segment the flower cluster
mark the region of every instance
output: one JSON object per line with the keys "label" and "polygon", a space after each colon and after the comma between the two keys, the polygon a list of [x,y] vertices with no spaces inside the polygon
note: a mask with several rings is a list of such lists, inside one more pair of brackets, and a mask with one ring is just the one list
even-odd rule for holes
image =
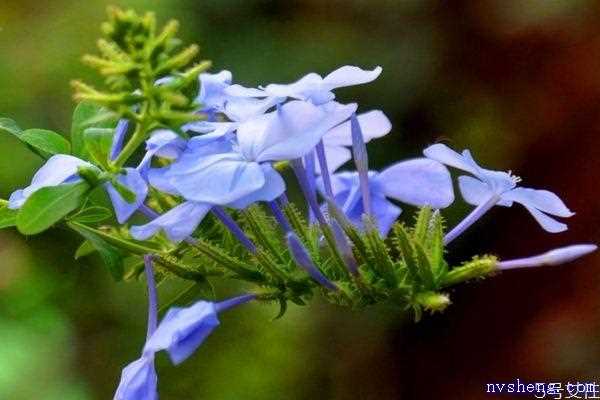
{"label": "flower cluster", "polygon": [[[450,302],[445,288],[507,269],[560,264],[596,250],[596,245],[573,245],[528,258],[500,262],[495,256],[479,256],[453,268],[443,259],[447,246],[495,205],[509,207],[515,202],[523,205],[546,232],[561,232],[568,227],[554,218],[574,215],[557,195],[548,191],[517,187],[520,179],[509,173],[484,169],[476,163],[467,149],[460,154],[441,143],[425,148],[422,157],[400,161],[380,171],[370,170],[366,143],[391,133],[392,124],[381,110],[362,111],[357,103],[345,104],[336,101],[335,89],[371,83],[383,72],[381,66],[368,70],[353,66],[340,67],[324,77],[313,72],[290,84],[272,84],[251,88],[233,83],[231,72],[206,73],[207,62],[188,67],[195,46],[176,54],[173,24],[157,35],[152,17],[112,9],[111,21],[105,28],[106,40],[99,43],[103,57],[85,58],[106,77],[110,92],[101,92],[76,82],[77,98],[84,100],[75,112],[72,148],[47,131],[21,130],[16,124],[0,119],[0,129],[14,134],[47,159],[27,187],[15,191],[0,209],[0,227],[15,225],[24,234],[36,234],[63,220],[86,239],[76,256],[98,252],[117,279],[136,278],[145,271],[149,296],[148,335],[140,358],[124,368],[115,399],[157,399],[157,376],[154,367],[155,352],[166,350],[175,365],[189,358],[219,323],[218,314],[249,301],[277,301],[283,315],[289,301],[304,306],[317,291],[333,304],[358,308],[386,301],[412,310],[418,320],[423,311],[442,311]],[[182,279],[205,285],[213,278],[234,279],[251,285],[246,294],[220,302],[204,300],[170,309],[158,324],[156,279]],[[475,209],[446,234],[441,210],[455,202],[453,181],[448,166],[470,174],[458,177],[460,194]],[[420,207],[413,226],[399,220],[403,204]],[[126,256],[133,260],[124,272]],[[106,213],[109,202],[115,213]]]}

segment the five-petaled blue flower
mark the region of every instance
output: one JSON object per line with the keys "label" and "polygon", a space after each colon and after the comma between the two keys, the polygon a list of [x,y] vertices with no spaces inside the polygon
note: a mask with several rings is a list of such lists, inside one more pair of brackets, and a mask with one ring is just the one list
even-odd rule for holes
{"label": "five-petaled blue flower", "polygon": [[501,171],[494,171],[482,168],[475,162],[468,150],[464,150],[461,155],[443,144],[435,144],[424,150],[425,156],[449,166],[471,173],[475,177],[467,176],[459,176],[459,182],[460,190],[465,200],[470,204],[486,209],[485,211],[495,205],[510,207],[515,202],[523,205],[546,231],[555,233],[566,230],[568,226],[548,216],[569,217],[574,215],[557,195],[549,191],[518,187],[519,178],[509,173]]}

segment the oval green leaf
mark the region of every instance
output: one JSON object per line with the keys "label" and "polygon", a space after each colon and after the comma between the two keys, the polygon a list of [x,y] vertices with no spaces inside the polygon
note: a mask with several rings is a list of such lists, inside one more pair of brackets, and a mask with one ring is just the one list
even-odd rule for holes
{"label": "oval green leaf", "polygon": [[82,204],[84,196],[90,188],[86,181],[73,184],[65,184],[57,186],[45,187],[38,190],[32,194],[18,212],[16,220],[17,229],[23,234],[30,235],[36,234],[44,231],[60,220],[72,211]]}
{"label": "oval green leaf", "polygon": [[42,155],[69,154],[70,152],[70,144],[64,137],[57,133],[52,131],[40,129],[29,129],[22,132],[17,138],[26,143],[36,150],[42,153]]}

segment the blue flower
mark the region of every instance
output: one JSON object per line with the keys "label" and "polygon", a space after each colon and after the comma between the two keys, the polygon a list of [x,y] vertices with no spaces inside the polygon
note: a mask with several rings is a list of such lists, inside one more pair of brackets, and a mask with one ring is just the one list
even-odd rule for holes
{"label": "blue flower", "polygon": [[154,354],[146,354],[130,364],[123,369],[119,385],[115,394],[114,400],[158,400],[157,383],[157,376],[154,365]]}
{"label": "blue flower", "polygon": [[549,191],[518,187],[519,178],[508,172],[488,170],[481,167],[475,162],[468,150],[464,150],[461,155],[443,144],[435,144],[424,150],[424,154],[429,158],[470,173],[474,176],[459,176],[459,182],[460,190],[466,202],[477,206],[477,212],[473,214],[454,230],[448,234],[447,243],[463,231],[488,210],[495,205],[510,207],[515,202],[523,205],[546,231],[554,233],[566,230],[568,226],[548,216],[569,217],[574,215],[557,195]]}
{"label": "blue flower", "polygon": [[190,357],[219,324],[218,313],[245,303],[255,298],[255,295],[250,294],[241,296],[217,303],[200,301],[186,308],[175,307],[170,309],[146,343],[144,353],[155,353],[162,350],[166,350],[174,364],[179,364]]}
{"label": "blue flower", "polygon": [[70,155],[59,154],[51,157],[47,161],[34,175],[30,185],[23,189],[17,190],[10,195],[9,200],[8,208],[13,209],[18,209],[24,204],[28,197],[36,191],[45,187],[56,186],[65,183],[74,183],[81,179],[77,174],[79,167],[86,167],[95,168],[92,164]]}
{"label": "blue flower", "polygon": [[[448,171],[442,164],[428,159],[420,158],[400,162],[389,167],[379,173],[371,171],[369,173],[369,185],[372,213],[381,234],[385,236],[400,214],[402,210],[387,199],[391,198],[409,204],[417,206],[430,206],[434,208],[444,208],[450,205],[454,199],[451,177]],[[331,176],[332,188],[335,202],[353,224],[362,229],[362,217],[365,212],[363,205],[358,172],[341,172]],[[320,192],[325,194],[322,179],[319,179],[318,183]]]}
{"label": "blue flower", "polygon": [[288,84],[270,84],[265,87],[260,89],[246,88],[239,85],[233,85],[225,90],[227,94],[239,97],[265,97],[277,99],[281,102],[288,98],[309,101],[316,105],[320,105],[325,104],[335,99],[335,95],[332,91],[337,88],[350,86],[368,83],[374,80],[382,73],[382,67],[377,67],[371,71],[364,70],[355,66],[344,66],[328,74],[324,79],[320,74],[312,73],[306,75],[294,83]]}
{"label": "blue flower", "polygon": [[[164,173],[165,181],[187,200],[197,202],[241,208],[258,201],[271,201],[280,196],[285,190],[285,184],[280,174],[271,166],[271,162],[299,158],[311,151],[327,131],[348,119],[355,110],[357,105],[342,105],[333,103],[320,107],[301,101],[291,101],[274,111],[241,123],[238,127],[235,137],[223,137],[218,140],[196,146],[190,145],[177,161],[170,165]],[[202,141],[202,136],[191,139],[190,144],[195,140]]]}
{"label": "blue flower", "polygon": [[[12,193],[9,199],[8,207],[11,209],[18,209],[24,204],[28,197],[36,191],[44,187],[56,186],[67,183],[73,183],[81,180],[77,173],[79,167],[87,167],[97,169],[95,166],[85,161],[70,155],[59,154],[53,156],[35,173],[29,186],[23,189],[18,190]],[[106,183],[104,186],[108,193],[114,208],[119,223],[123,223],[136,211],[146,198],[147,192],[147,187],[146,183],[137,170],[132,168],[125,168],[125,174],[120,174],[117,178],[118,182],[129,189],[137,196],[133,203],[128,203],[116,190],[111,183]]]}

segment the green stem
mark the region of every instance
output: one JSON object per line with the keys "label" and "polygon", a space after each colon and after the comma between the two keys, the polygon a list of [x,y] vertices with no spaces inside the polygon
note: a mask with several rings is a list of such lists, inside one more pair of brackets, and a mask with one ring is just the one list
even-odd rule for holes
{"label": "green stem", "polygon": [[144,118],[136,127],[135,131],[130,139],[124,147],[116,159],[110,163],[111,168],[115,170],[119,170],[127,161],[129,158],[146,139],[147,137],[147,131],[146,127],[147,123],[144,123]]}

